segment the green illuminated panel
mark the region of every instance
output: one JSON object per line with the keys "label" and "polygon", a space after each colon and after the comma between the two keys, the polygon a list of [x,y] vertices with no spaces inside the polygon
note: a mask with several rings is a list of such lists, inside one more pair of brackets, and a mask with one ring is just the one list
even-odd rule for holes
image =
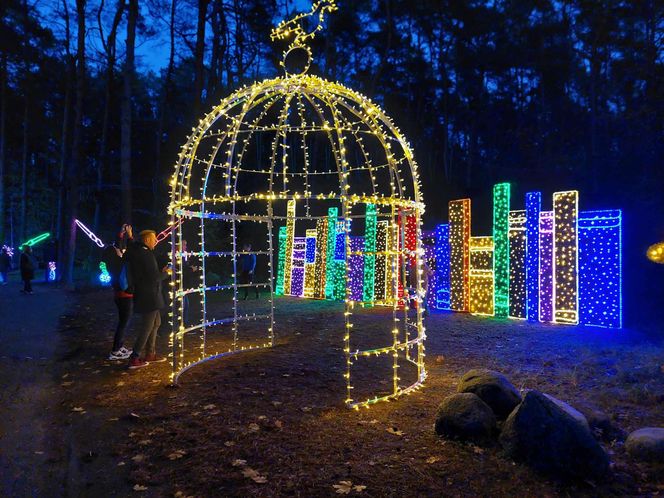
{"label": "green illuminated panel", "polygon": [[494,315],[497,317],[507,317],[509,312],[509,240],[508,236],[509,224],[510,188],[510,183],[502,183],[494,186],[493,195],[493,231],[494,253]]}

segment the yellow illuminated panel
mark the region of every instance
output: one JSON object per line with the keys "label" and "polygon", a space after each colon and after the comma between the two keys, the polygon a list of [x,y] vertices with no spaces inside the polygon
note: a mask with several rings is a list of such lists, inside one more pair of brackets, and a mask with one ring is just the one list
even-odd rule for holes
{"label": "yellow illuminated panel", "polygon": [[554,224],[553,238],[554,246],[554,322],[578,324],[578,191],[568,191],[554,193],[553,200]]}
{"label": "yellow illuminated panel", "polygon": [[468,311],[470,298],[469,285],[469,241],[470,237],[471,205],[470,199],[449,201],[450,249],[450,308],[455,311]]}
{"label": "yellow illuminated panel", "polygon": [[493,252],[493,236],[483,236],[481,237],[470,237],[469,245],[470,257],[469,282],[469,290],[470,294],[469,311],[474,314],[479,315],[486,315],[493,316],[494,312]]}

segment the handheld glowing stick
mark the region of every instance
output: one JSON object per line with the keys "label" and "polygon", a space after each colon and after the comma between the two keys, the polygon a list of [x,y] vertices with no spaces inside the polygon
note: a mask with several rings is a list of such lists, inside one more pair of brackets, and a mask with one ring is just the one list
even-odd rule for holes
{"label": "handheld glowing stick", "polygon": [[83,232],[99,247],[102,248],[104,247],[104,243],[88,228],[81,222],[77,219],[73,220]]}
{"label": "handheld glowing stick", "polygon": [[157,240],[157,244],[165,239],[169,236],[171,232],[181,224],[183,220],[181,218],[178,222],[173,225],[168,226],[166,229],[161,232],[156,236]]}
{"label": "handheld glowing stick", "polygon": [[42,241],[50,237],[50,233],[46,231],[46,233],[41,234],[29,240],[20,246],[20,247],[33,246]]}

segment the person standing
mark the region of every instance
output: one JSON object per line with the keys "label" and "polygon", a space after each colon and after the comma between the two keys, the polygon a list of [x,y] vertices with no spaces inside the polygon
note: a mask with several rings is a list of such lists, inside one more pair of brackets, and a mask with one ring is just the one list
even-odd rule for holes
{"label": "person standing", "polygon": [[106,247],[102,258],[106,265],[111,278],[111,283],[114,294],[114,302],[118,311],[118,322],[114,336],[112,349],[109,355],[109,360],[123,360],[130,357],[132,350],[125,348],[123,344],[123,338],[133,310],[133,295],[127,267],[128,258],[127,253],[128,248],[133,242],[132,226],[124,224],[115,242],[111,245]]}
{"label": "person standing", "polygon": [[[253,283],[253,279],[256,265],[256,254],[247,254],[251,252],[251,245],[247,243],[243,247],[243,253],[240,258],[240,283],[245,286],[244,289],[244,301],[248,298],[249,287]],[[258,287],[254,286],[256,298],[257,300],[259,297]]]}
{"label": "person standing", "polygon": [[2,285],[7,285],[8,281],[8,272],[11,268],[11,259],[9,255],[9,251],[7,247],[3,245],[0,255],[0,276],[2,280]]}
{"label": "person standing", "polygon": [[32,250],[31,246],[24,246],[20,261],[20,267],[21,277],[24,283],[23,293],[29,294],[33,294],[31,280],[34,279],[35,267],[35,260],[32,254]]}
{"label": "person standing", "polygon": [[164,301],[162,293],[162,281],[169,277],[170,270],[167,266],[160,270],[153,251],[157,243],[156,232],[152,230],[145,230],[140,233],[140,241],[133,246],[128,255],[129,269],[133,285],[134,311],[142,316],[133,350],[129,358],[128,369],[136,369],[146,366],[150,363],[162,362],[167,359],[156,354],[156,344],[157,332],[161,323],[161,310],[164,306]]}

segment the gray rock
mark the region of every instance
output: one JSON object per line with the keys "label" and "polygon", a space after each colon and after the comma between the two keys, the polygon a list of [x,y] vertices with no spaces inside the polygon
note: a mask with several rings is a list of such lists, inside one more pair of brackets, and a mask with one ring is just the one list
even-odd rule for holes
{"label": "gray rock", "polygon": [[510,414],[505,423],[500,437],[500,441],[507,455],[516,460],[521,461],[540,471],[559,477],[570,477],[598,479],[605,475],[609,468],[609,460],[606,453],[594,438],[587,424],[563,408],[566,404],[535,390],[527,392],[521,404]]}
{"label": "gray rock", "polygon": [[521,401],[521,397],[519,391],[501,373],[486,369],[472,369],[462,376],[457,391],[461,393],[473,393],[480,397],[493,411],[498,420],[504,420]]}
{"label": "gray rock", "polygon": [[436,433],[449,438],[482,442],[492,437],[496,428],[496,420],[491,408],[476,395],[471,393],[462,393],[449,396],[443,400],[439,407],[436,415],[435,428]]}
{"label": "gray rock", "polygon": [[625,443],[625,447],[629,455],[637,459],[644,461],[660,462],[664,461],[664,428],[647,427],[635,431],[629,434]]}
{"label": "gray rock", "polygon": [[559,407],[578,422],[580,424],[584,425],[590,432],[591,428],[587,419],[584,414],[579,411],[567,403],[552,396],[544,393],[542,394],[552,401]]}

